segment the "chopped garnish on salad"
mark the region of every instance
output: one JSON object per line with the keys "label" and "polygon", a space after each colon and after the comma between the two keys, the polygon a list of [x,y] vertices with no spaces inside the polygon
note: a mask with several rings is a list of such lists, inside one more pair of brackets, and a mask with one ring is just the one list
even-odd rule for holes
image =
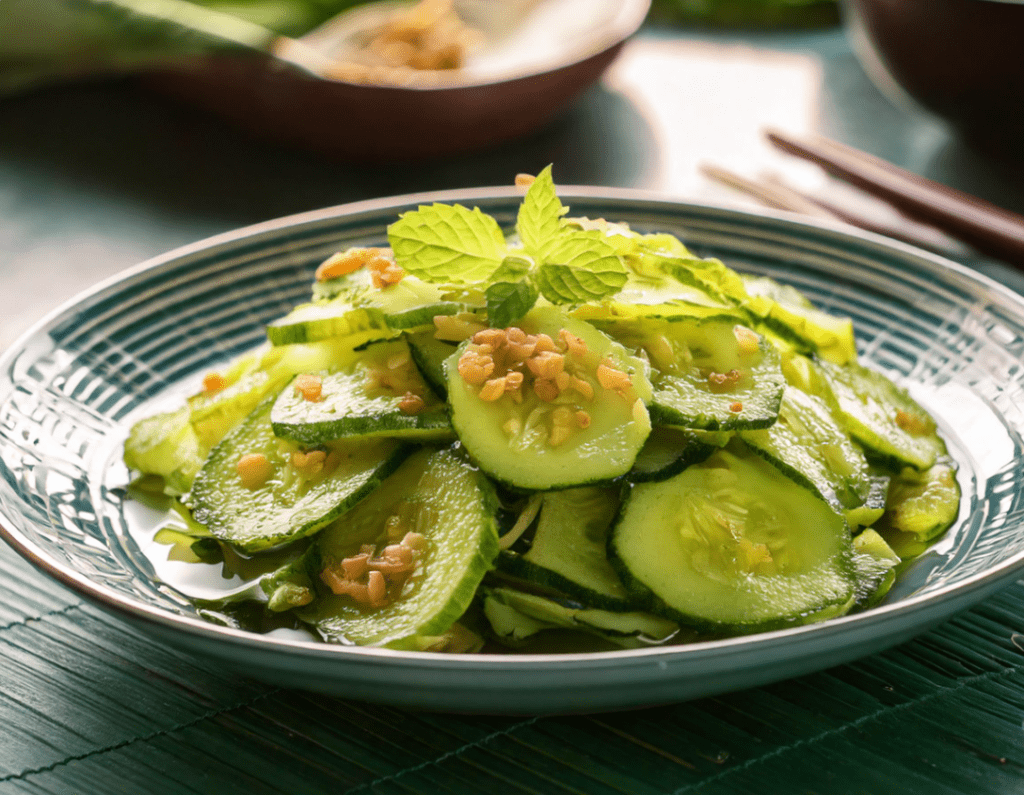
{"label": "chopped garnish on salad", "polygon": [[137,421],[125,442],[124,461],[138,476],[132,494],[169,501],[173,518],[157,537],[175,545],[173,554],[241,577],[252,586],[196,606],[209,619],[241,627],[302,626],[329,643],[440,651],[630,648],[754,632],[819,621],[872,606],[885,596],[900,567],[955,523],[960,499],[955,465],[929,414],[886,376],[859,363],[851,320],[822,312],[797,290],[762,276],[740,275],[716,259],[698,257],[672,234],[641,234],[620,223],[568,216],[548,168],[532,179],[516,178],[527,189],[512,235],[481,210],[437,203],[403,214],[387,230],[390,247],[348,248],[317,268],[311,300],[268,326],[268,343],[205,377],[185,407]]}

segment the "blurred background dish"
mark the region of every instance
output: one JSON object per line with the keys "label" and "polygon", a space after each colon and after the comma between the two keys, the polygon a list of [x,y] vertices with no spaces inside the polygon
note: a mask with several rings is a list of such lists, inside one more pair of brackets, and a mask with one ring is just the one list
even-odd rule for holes
{"label": "blurred background dish", "polygon": [[302,37],[301,42],[330,61],[342,60],[348,68],[328,68],[328,77],[297,68],[274,57],[254,55],[216,55],[182,62],[151,73],[146,83],[252,129],[262,136],[343,158],[364,161],[406,160],[469,151],[519,137],[537,129],[601,76],[646,17],[651,0],[536,0],[532,2],[456,2],[455,8],[478,37],[457,69],[415,71],[399,67],[352,65],[360,42],[385,23],[382,17],[409,2],[360,6]]}
{"label": "blurred background dish", "polygon": [[846,0],[844,10],[852,44],[870,77],[883,92],[898,101],[910,99],[951,123],[963,136],[981,148],[1024,158],[1024,4],[1021,0]]}
{"label": "blurred background dish", "polygon": [[541,126],[600,77],[646,18],[652,0],[387,0],[378,3],[347,0],[47,0],[5,0],[0,6],[0,95],[20,93],[58,82],[139,75],[148,86],[196,104],[267,139],[350,160],[406,160],[464,152],[520,137]]}

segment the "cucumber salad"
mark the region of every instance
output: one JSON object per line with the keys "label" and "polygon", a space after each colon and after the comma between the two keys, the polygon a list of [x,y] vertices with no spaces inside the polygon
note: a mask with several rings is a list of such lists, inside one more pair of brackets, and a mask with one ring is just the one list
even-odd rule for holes
{"label": "cucumber salad", "polygon": [[169,511],[156,537],[174,558],[210,567],[241,585],[196,607],[208,619],[253,630],[302,629],[330,643],[451,652],[628,648],[742,634],[825,620],[877,604],[907,561],[920,553],[955,521],[961,501],[955,466],[932,418],[905,390],[858,361],[852,322],[817,309],[801,292],[766,277],[738,274],[716,259],[697,257],[672,234],[642,234],[605,219],[573,218],[557,196],[549,167],[528,184],[513,231],[477,209],[435,203],[403,214],[386,229],[390,248],[348,248],[317,268],[311,299],[268,326],[266,344],[207,375],[181,408],[137,421],[124,444],[124,461],[136,476],[128,493]]}

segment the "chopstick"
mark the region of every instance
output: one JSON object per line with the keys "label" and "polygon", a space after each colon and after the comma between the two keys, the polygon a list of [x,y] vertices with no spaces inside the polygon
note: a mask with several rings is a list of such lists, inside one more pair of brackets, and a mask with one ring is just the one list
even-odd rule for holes
{"label": "chopstick", "polygon": [[777,176],[765,175],[756,180],[748,178],[717,165],[705,163],[700,165],[700,170],[708,177],[720,183],[749,194],[767,206],[829,220],[842,222],[913,245],[948,255],[948,251],[931,239],[913,233],[912,229],[905,229],[881,222],[834,203],[798,190],[780,180]]}
{"label": "chopstick", "polygon": [[768,130],[765,135],[771,143],[784,151],[817,164],[827,172],[885,201],[908,216],[941,229],[956,238],[971,245],[979,251],[1024,268],[1024,217],[999,207],[980,198],[927,179],[866,153],[820,136],[800,138],[778,130]]}
{"label": "chopstick", "polygon": [[837,214],[823,208],[810,197],[800,193],[788,186],[776,181],[770,183],[766,180],[753,180],[714,164],[702,163],[699,168],[703,174],[718,182],[749,194],[769,207],[799,213],[830,220],[838,220]]}

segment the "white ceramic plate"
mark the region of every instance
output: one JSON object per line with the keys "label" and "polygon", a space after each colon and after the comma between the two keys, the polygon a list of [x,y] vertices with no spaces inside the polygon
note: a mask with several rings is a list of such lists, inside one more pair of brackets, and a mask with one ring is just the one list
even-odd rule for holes
{"label": "white ceramic plate", "polygon": [[736,269],[772,275],[797,286],[824,309],[854,317],[863,359],[905,385],[936,417],[959,465],[963,497],[959,519],[946,536],[902,575],[884,604],[866,612],[810,626],[698,644],[590,654],[456,656],[337,646],[236,630],[204,622],[139,547],[141,514],[123,497],[127,474],[119,459],[129,422],[192,390],[202,374],[263,338],[263,326],[306,297],[315,265],[335,250],[354,244],[384,244],[386,225],[399,213],[431,200],[473,203],[511,227],[521,197],[513,190],[493,189],[366,202],[282,219],[204,241],[143,264],[75,299],[38,324],[0,358],[0,535],[37,566],[93,601],[163,640],[269,681],[352,697],[433,709],[517,713],[594,710],[655,704],[752,686],[823,668],[894,645],[964,609],[1016,578],[1024,562],[1024,443],[1024,299],[961,266],[880,238],[774,215],[674,202],[632,192],[566,188],[563,193],[574,214],[628,221],[638,231],[673,231],[700,254],[719,256]]}

